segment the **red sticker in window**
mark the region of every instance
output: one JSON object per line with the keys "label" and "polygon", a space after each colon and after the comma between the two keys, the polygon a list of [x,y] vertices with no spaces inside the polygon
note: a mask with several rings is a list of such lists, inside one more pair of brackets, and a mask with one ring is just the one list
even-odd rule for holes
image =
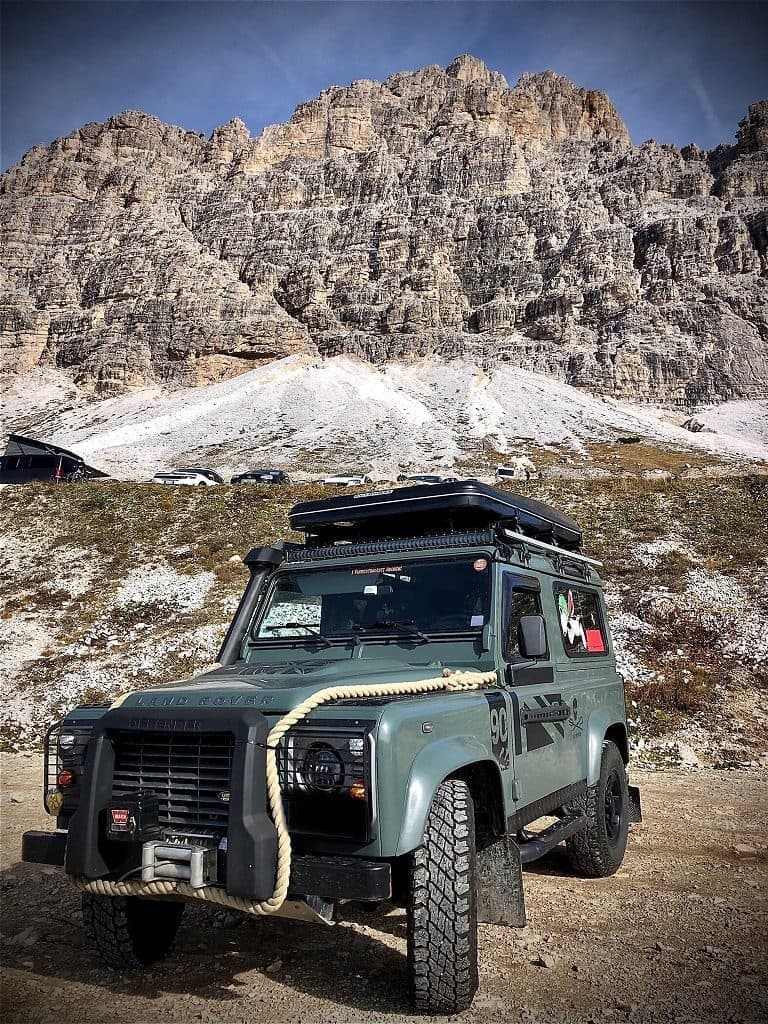
{"label": "red sticker in window", "polygon": [[585,629],[586,647],[588,652],[593,653],[605,653],[605,643],[600,629]]}
{"label": "red sticker in window", "polygon": [[484,572],[488,567],[488,560],[484,558],[478,558],[473,562],[473,567],[476,572]]}

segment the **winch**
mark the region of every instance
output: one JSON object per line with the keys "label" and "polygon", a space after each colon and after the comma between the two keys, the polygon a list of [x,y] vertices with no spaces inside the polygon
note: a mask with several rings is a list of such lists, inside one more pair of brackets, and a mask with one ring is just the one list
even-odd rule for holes
{"label": "winch", "polygon": [[142,847],[141,882],[150,882],[162,879],[185,881],[194,889],[218,883],[218,856],[219,842],[215,834],[201,831],[187,833],[179,832],[166,832],[164,839],[145,842]]}

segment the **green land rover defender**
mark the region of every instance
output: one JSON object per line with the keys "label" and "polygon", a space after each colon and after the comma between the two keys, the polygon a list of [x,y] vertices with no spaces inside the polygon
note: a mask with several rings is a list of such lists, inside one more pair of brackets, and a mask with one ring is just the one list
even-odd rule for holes
{"label": "green land rover defender", "polygon": [[640,820],[639,792],[627,782],[628,743],[623,686],[616,669],[597,562],[583,554],[578,524],[547,505],[469,480],[349,495],[295,505],[289,521],[306,541],[253,550],[244,558],[251,576],[213,670],[186,681],[128,694],[109,706],[79,706],[49,730],[46,741],[45,802],[57,831],[24,834],[24,860],[61,865],[82,892],[84,920],[93,949],[113,968],[143,967],[163,957],[173,942],[186,900],[201,900],[253,914],[286,916],[331,924],[346,902],[390,902],[406,907],[408,980],[417,1008],[451,1014],[469,1006],[477,989],[477,922],[522,926],[526,922],[521,867],[565,841],[575,872],[594,877],[615,873],[625,854],[629,822]]}

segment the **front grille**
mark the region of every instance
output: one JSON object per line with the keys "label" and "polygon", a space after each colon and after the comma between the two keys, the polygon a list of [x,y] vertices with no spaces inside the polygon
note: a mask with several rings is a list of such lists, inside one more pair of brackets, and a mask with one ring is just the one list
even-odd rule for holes
{"label": "front grille", "polygon": [[113,780],[113,797],[144,790],[156,794],[159,802],[159,817],[161,825],[203,825],[208,827],[226,829],[228,821],[228,804],[234,739],[231,733],[180,734],[160,731],[133,732],[119,729],[111,734],[115,753]]}

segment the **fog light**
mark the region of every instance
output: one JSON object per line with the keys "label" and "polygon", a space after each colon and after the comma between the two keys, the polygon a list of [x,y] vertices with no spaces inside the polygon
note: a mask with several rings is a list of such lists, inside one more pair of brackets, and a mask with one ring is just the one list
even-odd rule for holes
{"label": "fog light", "polygon": [[67,769],[61,770],[58,775],[58,783],[61,788],[67,788],[73,785],[75,781],[75,777],[74,773]]}

